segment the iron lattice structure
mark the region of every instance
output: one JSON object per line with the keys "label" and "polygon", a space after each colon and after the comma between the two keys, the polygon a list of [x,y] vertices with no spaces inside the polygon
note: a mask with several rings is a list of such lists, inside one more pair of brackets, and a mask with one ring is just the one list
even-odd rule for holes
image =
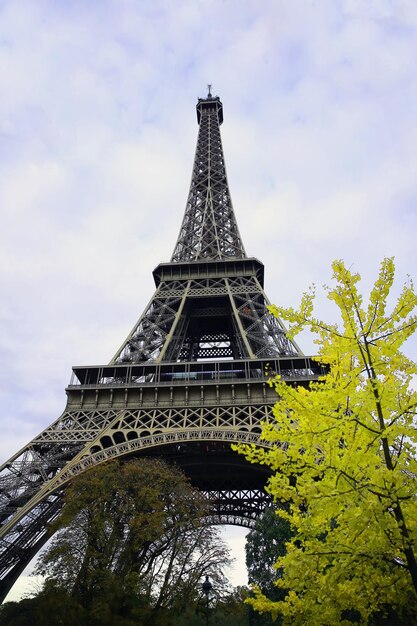
{"label": "iron lattice structure", "polygon": [[199,125],[199,131],[189,195],[183,221],[171,261],[176,262],[206,259],[214,260],[219,259],[242,258],[246,256],[234,214],[227,179],[220,132],[220,125],[223,121],[223,112],[221,100],[217,98],[199,99],[197,106],[197,117]]}
{"label": "iron lattice structure", "polygon": [[233,442],[260,443],[261,422],[269,417],[276,393],[269,387],[265,371],[280,373],[290,384],[307,384],[323,373],[319,365],[303,355],[296,344],[287,338],[284,327],[267,310],[268,301],[263,289],[264,268],[260,261],[246,256],[234,214],[227,180],[220,134],[223,112],[221,100],[210,94],[196,104],[199,131],[189,196],[181,229],[170,263],[160,264],[154,271],[156,290],[148,306],[108,366],[75,367],[67,390],[67,405],[62,416],[0,467],[0,597],[4,598],[11,586],[48,537],[48,525],[60,512],[66,485],[74,476],[93,466],[116,457],[161,456],[182,467],[196,486],[203,490],[210,502],[212,522],[251,526],[269,500],[263,489],[267,476],[264,468],[248,464],[230,449]]}

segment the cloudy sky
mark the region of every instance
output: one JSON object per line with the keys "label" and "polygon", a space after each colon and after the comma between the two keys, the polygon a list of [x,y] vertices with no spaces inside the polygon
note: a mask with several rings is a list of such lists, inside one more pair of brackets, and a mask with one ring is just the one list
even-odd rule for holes
{"label": "cloudy sky", "polygon": [[[369,288],[382,257],[395,255],[400,286],[408,274],[416,278],[417,186],[417,85],[416,80],[417,6],[414,0],[152,0],[0,0],[0,425],[0,460],[6,459],[62,413],[72,365],[102,364],[108,362],[139,316],[153,291],[151,269],[171,256],[185,206],[197,133],[195,105],[209,81],[224,103],[223,141],[234,208],[247,252],[265,262],[267,295],[277,304],[296,305],[308,284],[330,282],[330,261],[339,257],[362,274],[364,291]],[[228,537],[242,557],[242,536],[232,532]],[[329,316],[334,315],[321,298],[318,306]],[[313,351],[310,339],[305,338],[304,353]]]}

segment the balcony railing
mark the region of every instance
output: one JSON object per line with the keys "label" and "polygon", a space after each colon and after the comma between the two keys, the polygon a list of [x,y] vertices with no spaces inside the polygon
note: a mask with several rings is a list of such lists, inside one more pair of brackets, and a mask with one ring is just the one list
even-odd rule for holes
{"label": "balcony railing", "polygon": [[189,362],[181,362],[157,364],[153,363],[74,367],[68,388],[80,387],[114,386],[175,385],[211,383],[218,383],[266,381],[278,374],[285,380],[291,381],[316,380],[327,372],[327,367],[318,363],[312,357],[284,357],[276,359],[244,360]]}

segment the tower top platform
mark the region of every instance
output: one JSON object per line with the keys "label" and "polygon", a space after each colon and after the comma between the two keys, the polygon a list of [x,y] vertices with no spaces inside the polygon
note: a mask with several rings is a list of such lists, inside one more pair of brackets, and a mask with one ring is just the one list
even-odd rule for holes
{"label": "tower top platform", "polygon": [[219,125],[223,124],[223,106],[221,101],[218,96],[213,97],[210,93],[206,98],[199,98],[196,106],[197,116],[197,120],[200,125],[201,117],[204,111],[208,111],[211,112],[216,111],[217,113]]}

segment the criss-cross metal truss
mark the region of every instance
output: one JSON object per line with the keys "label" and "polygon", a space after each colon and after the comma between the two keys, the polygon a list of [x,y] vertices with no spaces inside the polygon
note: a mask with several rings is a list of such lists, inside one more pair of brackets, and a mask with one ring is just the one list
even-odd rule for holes
{"label": "criss-cross metal truss", "polygon": [[113,359],[114,362],[185,361],[207,358],[261,358],[301,354],[298,346],[287,338],[284,327],[266,308],[269,303],[263,288],[263,265],[256,259],[167,264],[159,265],[154,272],[157,289],[145,311]]}
{"label": "criss-cross metal truss", "polygon": [[234,258],[242,258],[246,256],[235,217],[228,185],[219,125],[223,122],[223,110],[220,98],[209,95],[206,99],[199,99],[197,106],[197,118],[200,125],[189,194],[184,217],[171,262],[192,261],[204,259],[210,260]]}
{"label": "criss-cross metal truss", "polygon": [[200,126],[190,192],[183,222],[171,262],[159,265],[154,271],[156,290],[149,304],[129,335],[108,365],[75,368],[67,390],[67,405],[61,417],[0,467],[0,599],[4,598],[11,586],[48,537],[48,526],[61,510],[65,488],[73,477],[91,467],[117,457],[160,456],[182,467],[193,483],[205,493],[210,503],[210,519],[212,523],[236,524],[251,527],[269,500],[263,488],[267,478],[266,469],[249,464],[231,450],[231,442],[260,443],[261,423],[269,418],[277,396],[268,384],[267,376],[277,372],[290,384],[307,384],[324,373],[320,365],[302,354],[297,345],[287,337],[283,325],[267,311],[268,301],[263,289],[263,265],[259,260],[246,257],[234,216],[227,181],[219,128],[223,119],[222,102],[210,95],[197,103],[197,116]]}

